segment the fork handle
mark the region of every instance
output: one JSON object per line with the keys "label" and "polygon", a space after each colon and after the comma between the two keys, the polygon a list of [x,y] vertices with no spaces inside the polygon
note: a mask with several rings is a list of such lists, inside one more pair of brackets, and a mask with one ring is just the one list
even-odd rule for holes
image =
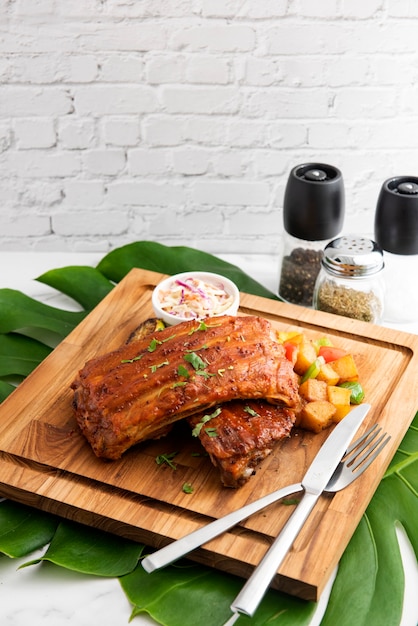
{"label": "fork handle", "polygon": [[297,483],[278,490],[267,495],[226,515],[171,543],[142,560],[142,565],[148,573],[166,566],[216,537],[231,528],[238,523],[269,505],[287,496],[302,490],[302,485]]}
{"label": "fork handle", "polygon": [[273,578],[291,547],[294,541],[318,499],[319,495],[305,492],[304,496],[293,513],[288,520],[282,530],[264,556],[231,605],[231,610],[236,612],[243,613],[249,616],[253,615],[266,592]]}

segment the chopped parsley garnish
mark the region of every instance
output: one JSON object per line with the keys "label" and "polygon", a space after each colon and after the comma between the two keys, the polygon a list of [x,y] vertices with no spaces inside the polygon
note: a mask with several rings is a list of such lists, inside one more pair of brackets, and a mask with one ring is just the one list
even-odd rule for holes
{"label": "chopped parsley garnish", "polygon": [[165,361],[164,361],[159,364],[155,364],[150,366],[151,372],[155,373],[157,369],[158,369],[164,366],[169,365],[169,361],[167,360]]}
{"label": "chopped parsley garnish", "polygon": [[190,363],[196,371],[205,369],[207,365],[202,359],[199,355],[194,352],[190,352],[186,354],[183,357],[185,361]]}
{"label": "chopped parsley garnish", "polygon": [[158,340],[155,338],[152,339],[147,349],[150,352],[154,352],[158,346],[174,338],[177,335],[171,335],[171,336],[167,338],[162,340]]}
{"label": "chopped parsley garnish", "polygon": [[177,371],[178,375],[187,378],[191,377],[186,367],[182,365],[179,365]]}
{"label": "chopped parsley garnish", "polygon": [[154,352],[159,344],[160,346],[162,342],[154,338],[153,338],[150,343],[147,349],[149,353],[150,352]]}
{"label": "chopped parsley garnish", "polygon": [[185,482],[182,487],[182,491],[187,494],[192,494],[194,490],[193,486],[189,483]]}
{"label": "chopped parsley garnish", "polygon": [[141,354],[134,357],[131,359],[125,359],[121,360],[121,363],[132,363],[136,361],[139,361],[144,355],[145,354]]}
{"label": "chopped parsley garnish", "polygon": [[206,434],[210,437],[216,437],[218,436],[217,429],[213,427],[212,427],[205,429]]}
{"label": "chopped parsley garnish", "polygon": [[160,465],[166,464],[175,470],[177,469],[176,465],[172,462],[172,459],[178,454],[177,450],[176,452],[162,454],[157,456],[155,459],[156,463]]}
{"label": "chopped parsley garnish", "polygon": [[254,417],[259,416],[259,414],[249,406],[247,404],[244,408],[244,411],[248,413],[250,415]]}
{"label": "chopped parsley garnish", "polygon": [[300,501],[300,498],[286,498],[281,501],[282,504],[287,506],[292,505],[298,505]]}
{"label": "chopped parsley garnish", "polygon": [[[217,408],[212,414],[208,414],[203,416],[202,420],[196,425],[192,431],[192,436],[197,437],[200,435],[201,430],[204,425],[212,419],[216,417],[220,414],[222,409],[221,408]],[[208,429],[206,429],[207,433]],[[213,436],[215,435],[211,435],[209,436]]]}
{"label": "chopped parsley garnish", "polygon": [[199,326],[189,331],[188,335],[191,335],[199,331],[206,331],[208,328],[221,326],[221,324],[212,324],[208,325],[203,321],[201,322],[200,322]]}
{"label": "chopped parsley garnish", "polygon": [[207,381],[207,379],[216,375],[215,373],[210,373],[204,370],[198,370],[197,372],[196,370],[196,375],[198,375],[203,376]]}

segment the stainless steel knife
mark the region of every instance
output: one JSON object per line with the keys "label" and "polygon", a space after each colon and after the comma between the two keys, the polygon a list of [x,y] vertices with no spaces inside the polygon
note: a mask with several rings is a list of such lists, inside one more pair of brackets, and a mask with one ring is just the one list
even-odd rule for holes
{"label": "stainless steel knife", "polygon": [[367,404],[362,404],[351,411],[334,429],[321,447],[302,480],[302,484],[304,491],[303,497],[281,531],[232,604],[231,609],[234,614],[227,624],[228,626],[233,624],[240,614],[253,615],[266,592],[273,578],[318,499],[324,490],[329,480],[344,454],[348,446],[371,407]]}

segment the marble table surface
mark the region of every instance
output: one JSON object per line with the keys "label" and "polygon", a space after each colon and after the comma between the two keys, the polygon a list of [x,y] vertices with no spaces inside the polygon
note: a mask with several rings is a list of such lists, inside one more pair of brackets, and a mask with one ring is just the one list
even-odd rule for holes
{"label": "marble table surface", "polygon": [[[74,626],[89,626],[97,624],[101,626],[126,626],[130,620],[131,607],[117,579],[98,578],[74,573],[47,563],[19,569],[29,558],[13,559],[0,556],[0,625],[6,626],[65,626],[70,623]],[[44,302],[59,306],[57,292],[33,280],[45,271],[70,265],[95,265],[105,253],[18,252],[0,252],[0,288],[9,287],[17,289]],[[400,530],[398,536],[406,574],[406,587],[403,617],[400,626],[418,626],[418,604],[415,596],[418,586],[418,564],[407,539]],[[235,264],[272,291],[277,290],[277,259],[270,255],[219,255],[223,259]],[[333,578],[329,582],[319,602],[310,626],[318,626],[326,606]],[[156,622],[146,615],[136,616],[132,623],[141,626],[155,626]],[[385,325],[418,335],[418,323],[403,326]],[[30,558],[35,558],[39,553],[34,553]]]}

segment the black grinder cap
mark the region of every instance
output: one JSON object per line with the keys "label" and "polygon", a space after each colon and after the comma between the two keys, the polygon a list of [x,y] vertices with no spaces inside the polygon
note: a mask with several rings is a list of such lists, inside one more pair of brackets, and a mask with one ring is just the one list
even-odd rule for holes
{"label": "black grinder cap", "polygon": [[383,183],[378,199],[375,216],[375,240],[385,251],[400,255],[413,255],[418,254],[418,177],[408,176],[390,178]]}
{"label": "black grinder cap", "polygon": [[343,179],[340,170],[333,166],[320,163],[307,163],[295,167],[291,170],[286,187],[284,199],[283,213],[284,227],[287,233],[297,238],[308,241],[327,240],[335,237],[341,232],[344,219],[345,200]]}

